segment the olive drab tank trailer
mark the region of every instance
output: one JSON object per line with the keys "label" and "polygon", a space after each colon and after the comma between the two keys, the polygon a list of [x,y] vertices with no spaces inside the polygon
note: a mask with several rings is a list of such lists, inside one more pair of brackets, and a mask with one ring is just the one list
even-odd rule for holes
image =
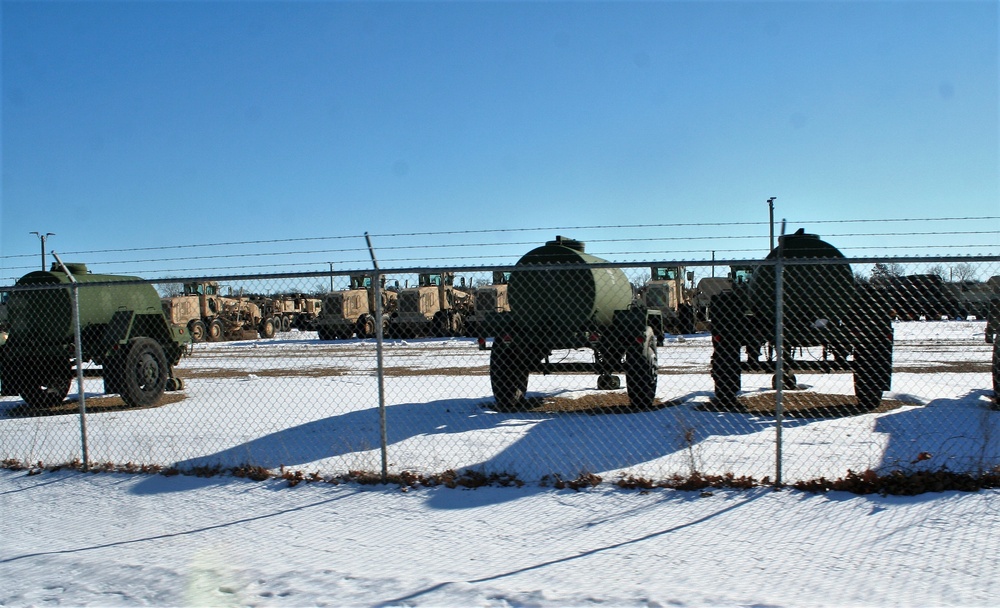
{"label": "olive drab tank trailer", "polygon": [[[321,309],[314,323],[320,340],[347,339],[355,335],[361,339],[376,337],[376,310],[372,274],[356,274],[350,276],[350,289],[330,292],[324,296]],[[387,333],[389,316],[396,310],[397,292],[386,289],[386,278],[382,276],[379,294],[382,306],[383,333]]]}
{"label": "olive drab tank trailer", "polygon": [[[879,405],[884,391],[891,388],[893,333],[889,308],[886,302],[857,287],[850,265],[839,261],[845,257],[835,247],[800,229],[794,234],[781,236],[778,245],[765,260],[776,260],[780,254],[786,260],[817,259],[815,264],[786,264],[782,273],[782,352],[782,388],[797,389],[794,371],[830,372],[847,371],[853,372],[857,411],[870,411]],[[762,264],[755,268],[749,280],[717,295],[711,305],[713,348],[711,367],[715,388],[715,403],[719,408],[740,411],[746,410],[737,400],[743,372],[773,373],[772,386],[778,387],[774,339],[776,324],[776,266]],[[793,358],[796,350],[803,352],[808,347],[821,347],[821,354],[803,359]],[[765,345],[770,354],[762,361],[759,347]],[[740,359],[743,346],[747,351],[747,359]]]}
{"label": "olive drab tank trailer", "polygon": [[406,287],[399,291],[396,311],[389,319],[388,332],[392,337],[449,336],[461,336],[465,334],[465,320],[474,313],[474,297],[464,279],[458,287],[454,285],[455,276],[453,272],[441,272],[437,273],[420,273],[417,287]]}
{"label": "olive drab tank trailer", "polygon": [[[20,278],[15,286],[34,288],[9,293],[10,332],[7,342],[0,349],[0,394],[5,396],[20,395],[29,407],[46,408],[58,405],[66,398],[73,378],[77,376],[76,366],[92,361],[101,367],[83,370],[86,376],[103,376],[105,393],[117,393],[127,405],[139,407],[156,404],[164,391],[183,390],[183,381],[173,375],[173,366],[178,363],[190,338],[186,329],[169,323],[162,310],[159,297],[153,286],[131,276],[89,274],[84,264],[67,264],[72,280],[57,262],[50,271],[35,271]],[[78,285],[78,303],[82,352],[82,361],[76,360],[72,297],[69,285],[74,278]]]}
{"label": "olive drab tank trailer", "polygon": [[[656,337],[653,328],[662,322],[660,311],[646,307],[633,297],[632,286],[621,269],[608,266],[606,261],[586,253],[582,242],[558,236],[554,240],[525,254],[517,263],[507,285],[510,311],[489,316],[481,333],[493,337],[490,362],[490,376],[497,409],[510,410],[523,406],[530,374],[575,373],[598,374],[597,389],[620,389],[620,378],[613,374],[624,373],[631,406],[648,409],[654,403],[657,380]],[[594,362],[550,362],[553,350],[585,348],[593,351]]]}
{"label": "olive drab tank trailer", "polygon": [[161,298],[162,308],[170,323],[186,327],[194,342],[251,339],[274,336],[275,328],[267,329],[271,319],[264,317],[258,304],[254,303],[249,296],[234,295],[222,296],[218,282],[210,281],[184,283],[182,295]]}

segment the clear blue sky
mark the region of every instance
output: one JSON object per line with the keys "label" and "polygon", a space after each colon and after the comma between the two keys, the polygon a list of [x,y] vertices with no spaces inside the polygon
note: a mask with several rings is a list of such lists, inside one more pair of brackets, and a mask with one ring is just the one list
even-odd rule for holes
{"label": "clear blue sky", "polygon": [[[135,263],[128,270],[223,268],[322,270],[328,261],[363,260],[362,240],[327,238],[370,233],[384,246],[404,243],[395,233],[655,224],[656,230],[579,231],[582,239],[637,239],[592,248],[613,258],[637,251],[659,259],[706,259],[706,251],[758,248],[753,257],[766,253],[766,241],[685,241],[682,236],[767,235],[767,197],[776,196],[776,216],[823,234],[949,231],[987,233],[953,237],[841,237],[855,254],[998,253],[1000,222],[815,224],[823,220],[1000,216],[998,2],[2,2],[2,200],[0,204],[0,275],[19,276],[37,257],[39,241],[30,231],[55,232],[46,247],[94,263],[290,250],[303,253],[264,259]],[[446,254],[488,263],[490,250],[467,246],[478,241],[538,242],[554,236],[548,231],[425,237],[406,243],[467,245]],[[92,253],[96,251],[288,239],[317,239],[266,245]],[[670,224],[754,221],[752,226],[690,228]],[[983,248],[912,250],[915,245],[952,242]],[[386,254],[387,259],[420,258],[420,249]]]}

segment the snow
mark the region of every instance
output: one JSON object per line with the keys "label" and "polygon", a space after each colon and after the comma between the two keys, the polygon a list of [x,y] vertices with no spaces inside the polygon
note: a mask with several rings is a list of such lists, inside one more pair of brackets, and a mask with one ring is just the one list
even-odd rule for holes
{"label": "snow", "polygon": [[[625,490],[607,482],[581,491],[559,490],[539,481],[546,475],[596,473],[609,482],[624,474],[658,477],[695,470],[762,477],[774,474],[774,417],[705,411],[712,388],[706,367],[710,347],[704,336],[686,336],[661,347],[658,398],[678,404],[654,411],[619,415],[590,415],[531,412],[497,413],[489,408],[488,356],[466,340],[418,340],[386,344],[386,368],[416,368],[419,374],[386,377],[391,469],[438,473],[448,468],[515,473],[524,486],[461,489],[288,482],[277,478],[259,482],[239,478],[0,470],[0,606],[82,605],[343,606],[666,606],[993,605],[1000,592],[996,564],[999,491],[925,494],[913,497],[805,493],[767,488],[697,492]],[[380,469],[373,342],[318,342],[307,332],[291,332],[275,340],[201,345],[179,366],[188,383],[183,401],[140,411],[97,411],[87,417],[92,462],[179,463],[181,467],[248,464],[328,473]],[[843,476],[848,468],[981,470],[999,464],[997,416],[987,402],[988,373],[946,365],[990,360],[980,321],[897,324],[892,397],[911,404],[884,412],[837,418],[787,418],[782,428],[785,480]],[[59,464],[79,457],[80,425],[77,416],[20,417],[6,414],[19,400],[0,399],[0,457]],[[592,376],[533,377],[530,393],[575,397],[594,393]],[[822,393],[851,394],[849,375],[801,375],[798,382]],[[766,393],[767,377],[745,376],[744,391]],[[88,400],[100,394],[100,380],[87,380]]]}

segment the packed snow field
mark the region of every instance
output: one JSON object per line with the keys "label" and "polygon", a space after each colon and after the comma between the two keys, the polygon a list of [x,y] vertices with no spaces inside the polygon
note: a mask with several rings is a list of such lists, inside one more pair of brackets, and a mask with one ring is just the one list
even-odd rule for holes
{"label": "packed snow field", "polygon": [[[432,472],[469,467],[487,472],[513,471],[523,486],[462,489],[319,483],[291,485],[278,477],[259,482],[239,478],[0,470],[0,606],[194,606],[554,606],[598,604],[620,606],[857,606],[993,605],[1000,590],[994,558],[1000,548],[1000,491],[929,493],[911,497],[777,491],[764,487],[741,491],[624,490],[608,482],[582,491],[556,490],[543,476],[597,473],[603,477],[733,472],[761,477],[775,474],[775,416],[710,411],[709,339],[697,335],[673,338],[660,348],[659,410],[611,414],[549,410],[503,413],[491,409],[487,355],[468,340],[416,340],[386,343],[386,408],[390,469]],[[127,411],[101,400],[99,380],[87,381],[89,456],[94,462],[178,464],[180,468],[243,464],[329,473],[379,469],[377,392],[373,342],[319,342],[308,332],[290,332],[274,340],[198,345],[178,369],[188,388],[155,408]],[[785,480],[842,476],[849,468],[982,470],[998,464],[997,417],[989,399],[989,352],[980,322],[897,323],[893,387],[879,411],[855,416],[789,416],[782,425]],[[24,415],[15,397],[0,401],[0,442],[4,458],[58,464],[79,458],[80,421],[71,408],[44,416]],[[596,393],[590,376],[551,376],[531,379],[529,396],[584,401]],[[850,375],[800,375],[806,393],[851,395]],[[768,395],[769,377],[745,375],[743,386],[751,395]]]}

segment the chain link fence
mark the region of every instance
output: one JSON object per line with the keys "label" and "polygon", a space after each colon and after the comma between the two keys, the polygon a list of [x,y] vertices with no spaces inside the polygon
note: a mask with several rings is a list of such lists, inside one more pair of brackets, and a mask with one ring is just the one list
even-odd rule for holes
{"label": "chain link fence", "polygon": [[529,251],[515,266],[383,269],[145,281],[138,278],[97,274],[77,263],[28,274],[4,291],[0,363],[0,457],[10,463],[109,463],[123,467],[171,467],[184,471],[285,468],[329,477],[359,472],[430,475],[463,470],[530,481],[592,477],[653,480],[704,474],[778,482],[841,478],[850,471],[986,471],[1000,465],[1000,413],[994,412],[999,362],[994,334],[1000,288],[1000,257],[848,259],[816,237],[788,234],[766,260],[616,264],[590,256],[581,243],[562,238]]}

